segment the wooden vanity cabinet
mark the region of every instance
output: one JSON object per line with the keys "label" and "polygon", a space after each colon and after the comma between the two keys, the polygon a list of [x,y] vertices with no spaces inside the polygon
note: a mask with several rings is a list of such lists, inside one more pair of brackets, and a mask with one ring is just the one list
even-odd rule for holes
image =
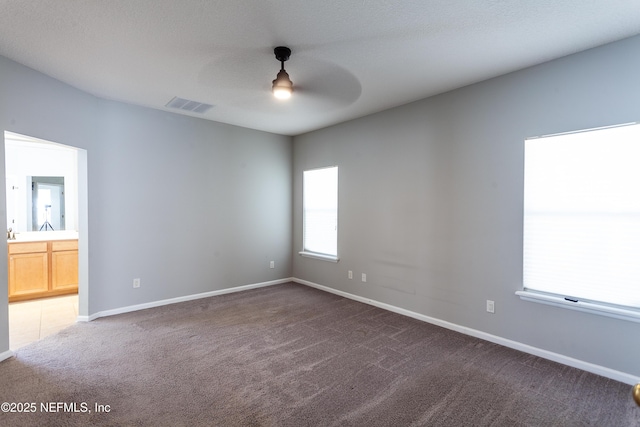
{"label": "wooden vanity cabinet", "polygon": [[77,240],[63,240],[59,241],[15,242],[8,243],[9,271],[9,302],[67,294],[77,293],[78,285],[78,247]]}

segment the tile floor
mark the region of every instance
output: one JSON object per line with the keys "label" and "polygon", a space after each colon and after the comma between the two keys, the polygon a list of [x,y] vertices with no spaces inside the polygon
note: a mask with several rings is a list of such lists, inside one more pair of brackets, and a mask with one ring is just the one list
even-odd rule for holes
{"label": "tile floor", "polygon": [[78,294],[35,300],[9,303],[9,318],[10,350],[16,350],[30,343],[55,333],[75,323],[78,315]]}

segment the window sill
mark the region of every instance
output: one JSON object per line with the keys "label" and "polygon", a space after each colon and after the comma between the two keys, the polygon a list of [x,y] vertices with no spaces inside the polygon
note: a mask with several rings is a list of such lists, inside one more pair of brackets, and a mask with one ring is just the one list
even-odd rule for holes
{"label": "window sill", "polygon": [[594,302],[580,301],[568,301],[561,297],[524,290],[522,291],[516,291],[516,293],[522,300],[550,305],[604,316],[640,323],[640,311],[599,304]]}
{"label": "window sill", "polygon": [[337,263],[339,260],[339,258],[335,256],[316,253],[312,252],[301,251],[300,250],[299,255],[310,258],[318,259],[326,261],[333,262]]}

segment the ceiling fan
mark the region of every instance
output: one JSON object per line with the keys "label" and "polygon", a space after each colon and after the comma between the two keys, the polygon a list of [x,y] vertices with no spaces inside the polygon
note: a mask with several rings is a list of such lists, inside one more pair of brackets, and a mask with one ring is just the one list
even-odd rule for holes
{"label": "ceiling fan", "polygon": [[[218,47],[216,58],[203,66],[198,75],[198,83],[204,87],[208,97],[218,110],[224,105],[233,108],[256,111],[261,110],[268,114],[278,114],[285,109],[294,108],[311,112],[344,107],[353,103],[360,97],[362,90],[359,80],[351,72],[334,62],[313,56],[308,49],[277,45],[277,47],[253,47]],[[275,81],[270,75],[273,63],[266,60],[267,51],[281,63]],[[277,110],[272,109],[278,104]],[[287,102],[278,102],[287,99]]]}
{"label": "ceiling fan", "polygon": [[272,83],[272,91],[275,97],[279,99],[289,99],[293,91],[293,84],[284,68],[284,64],[290,57],[291,51],[288,47],[281,46],[274,48],[274,53],[277,60],[281,62],[281,69],[276,78]]}

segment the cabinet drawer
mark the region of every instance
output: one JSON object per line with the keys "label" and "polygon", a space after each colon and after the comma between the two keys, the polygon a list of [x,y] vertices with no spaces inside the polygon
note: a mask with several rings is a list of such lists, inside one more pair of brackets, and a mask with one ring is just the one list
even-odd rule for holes
{"label": "cabinet drawer", "polygon": [[57,251],[76,250],[78,249],[78,241],[76,240],[67,240],[63,241],[53,241],[52,244],[52,250],[53,252]]}
{"label": "cabinet drawer", "polygon": [[42,252],[47,252],[47,242],[22,242],[20,243],[12,243],[8,244],[8,250],[9,254],[35,253]]}

